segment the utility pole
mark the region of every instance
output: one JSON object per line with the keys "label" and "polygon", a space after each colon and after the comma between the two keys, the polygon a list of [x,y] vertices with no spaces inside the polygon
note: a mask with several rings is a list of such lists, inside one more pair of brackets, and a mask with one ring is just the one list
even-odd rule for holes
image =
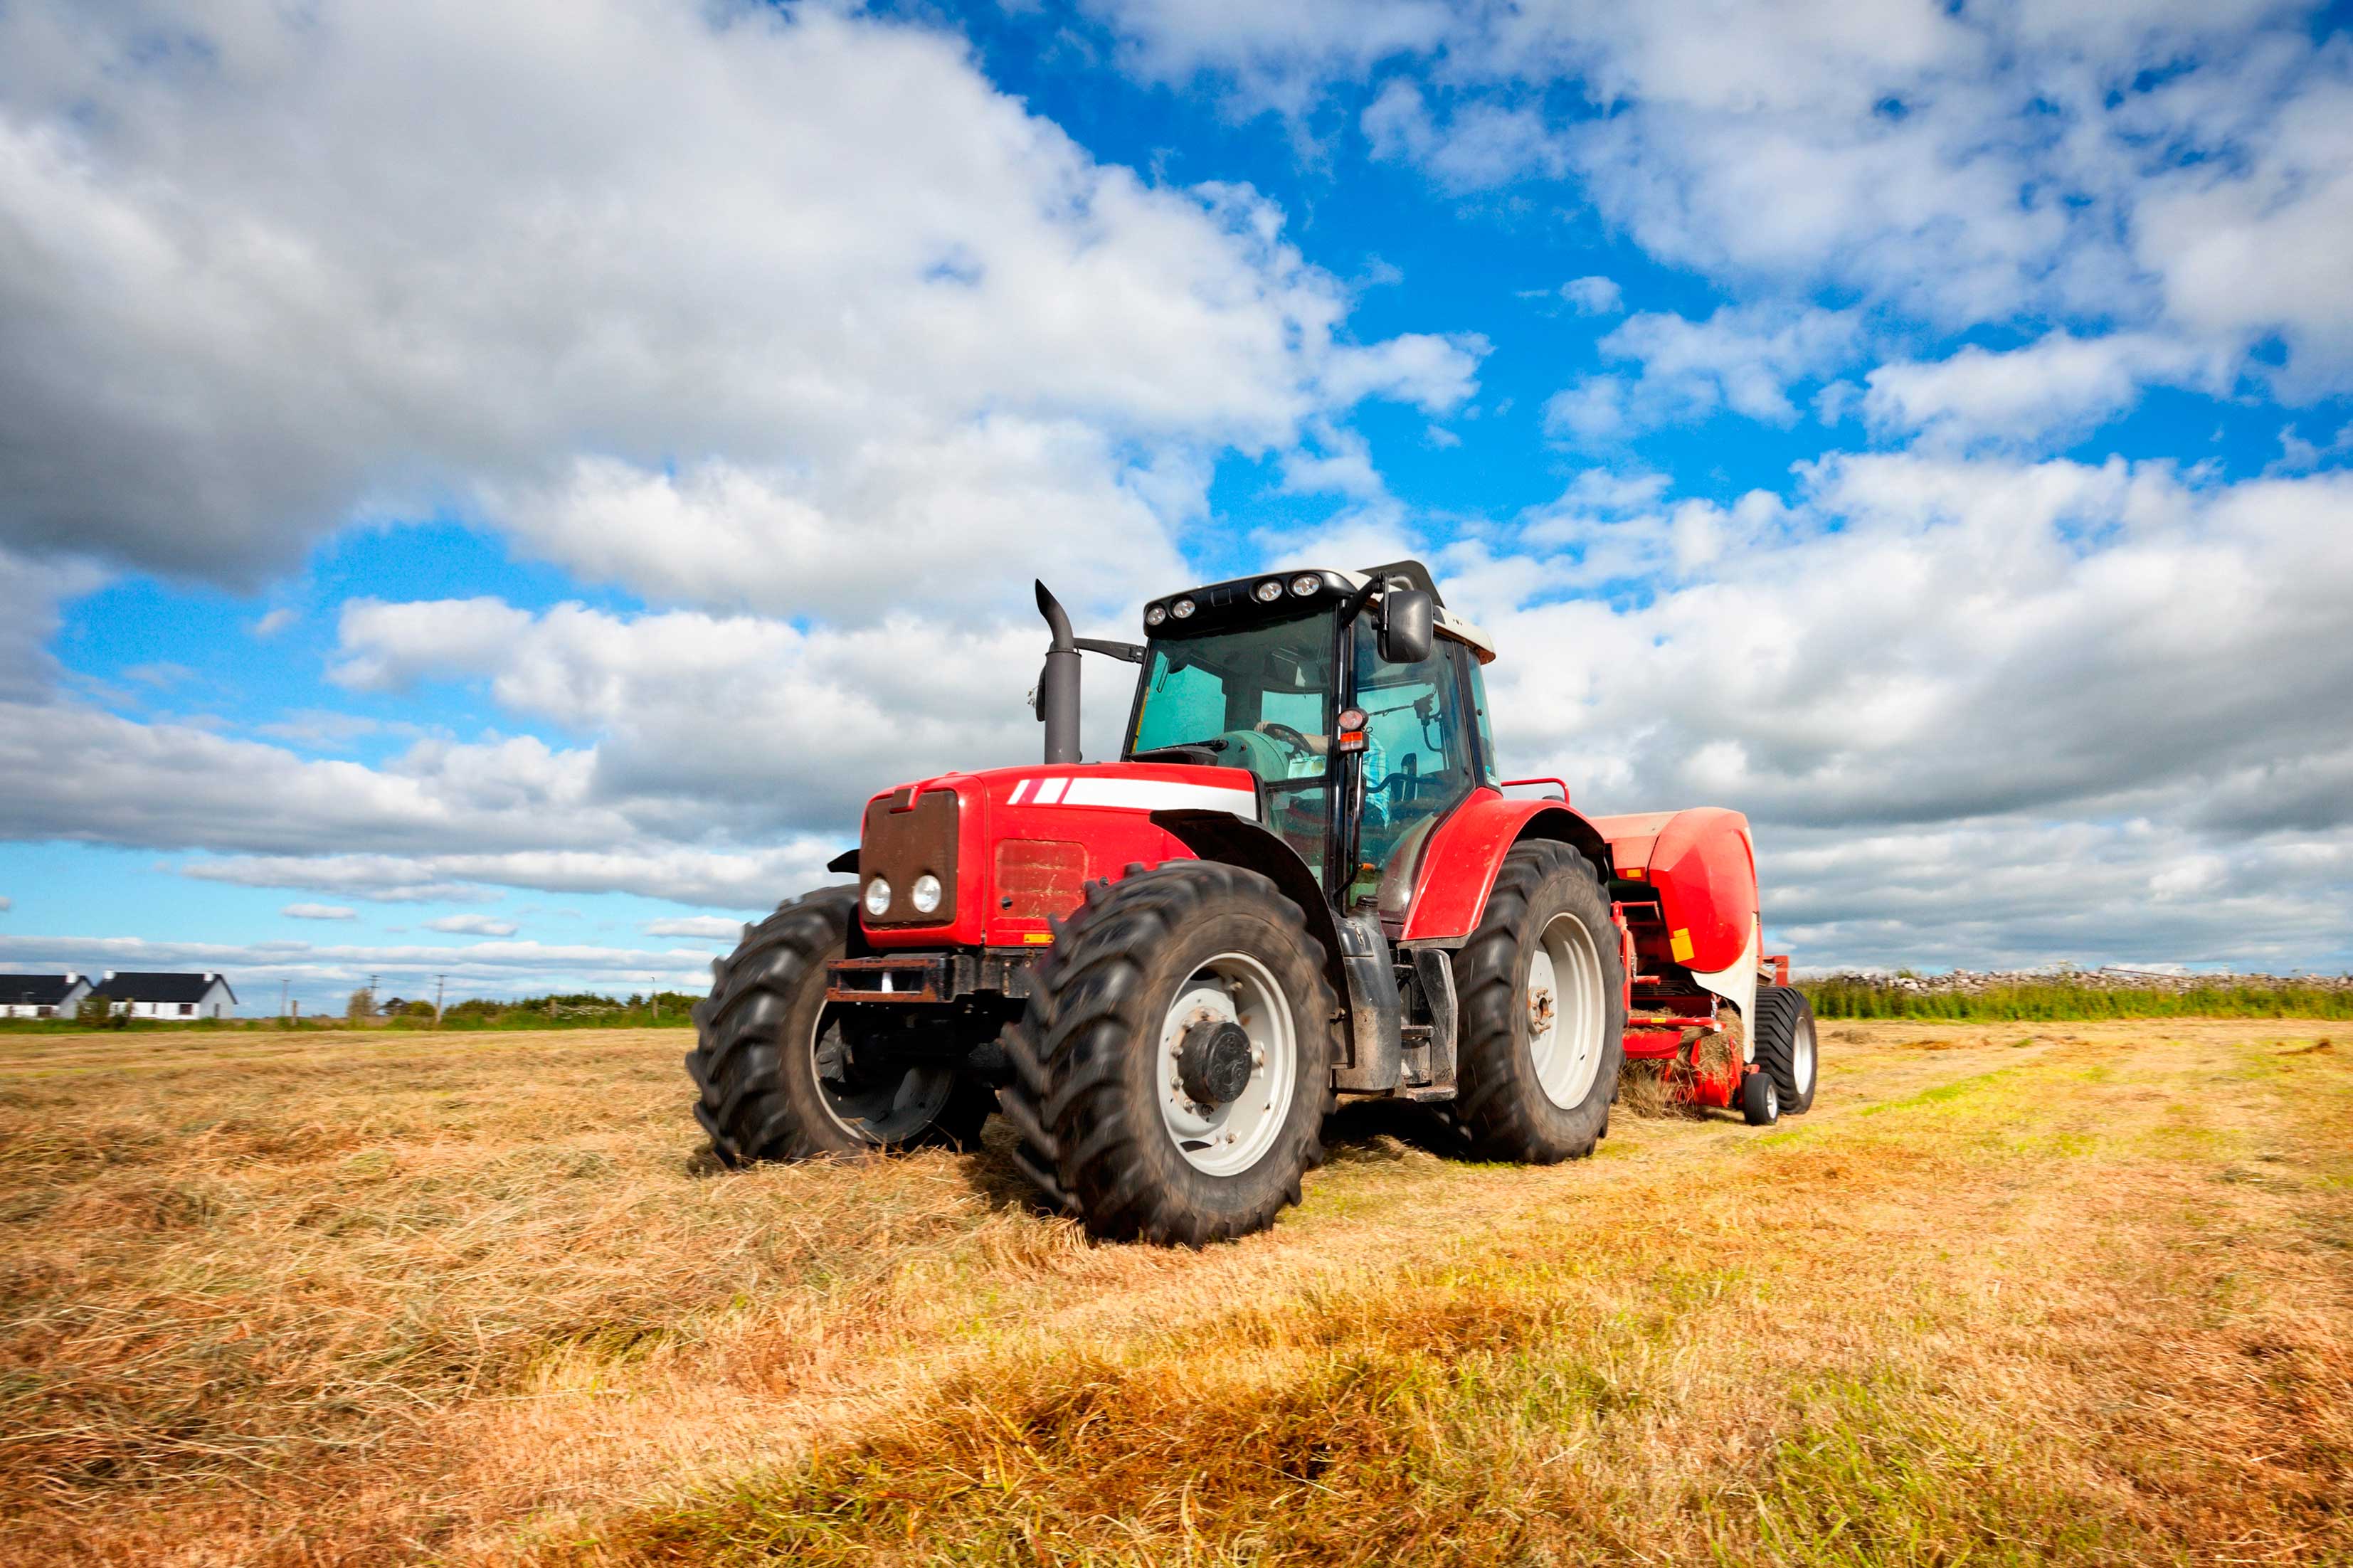
{"label": "utility pole", "polygon": [[435,1007],[436,1028],[441,1026],[442,1018],[444,986],[446,980],[446,975],[436,974],[437,985]]}

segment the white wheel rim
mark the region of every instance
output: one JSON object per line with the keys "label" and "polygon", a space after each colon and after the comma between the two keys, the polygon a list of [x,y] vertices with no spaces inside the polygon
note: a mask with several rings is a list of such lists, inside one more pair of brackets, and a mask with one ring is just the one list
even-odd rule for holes
{"label": "white wheel rim", "polygon": [[[1179,1153],[1194,1167],[1212,1176],[1233,1175],[1252,1168],[1278,1141],[1294,1092],[1298,1053],[1291,1008],[1269,970],[1249,955],[1229,952],[1207,961],[1183,984],[1164,1016],[1155,1046],[1157,1096],[1164,1124]],[[1208,1107],[1194,1101],[1181,1080],[1180,1058],[1186,1034],[1204,1023],[1234,1023],[1249,1037],[1252,1056],[1251,1075],[1238,1099]]]}
{"label": "white wheel rim", "polygon": [[1796,1030],[1792,1051],[1792,1078],[1795,1096],[1801,1100],[1811,1090],[1816,1067],[1816,1049],[1813,1026],[1810,1019],[1801,1018]]}
{"label": "white wheel rim", "polygon": [[817,1086],[826,1112],[842,1131],[864,1142],[878,1145],[901,1144],[920,1135],[938,1118],[954,1089],[955,1075],[953,1067],[908,1066],[893,1079],[886,1078],[866,1085],[849,1086],[841,1076],[847,1058],[847,1043],[840,1035],[835,1008],[821,1009],[808,1042]]}
{"label": "white wheel rim", "polygon": [[1546,1099],[1564,1110],[1580,1106],[1593,1089],[1603,1054],[1606,1005],[1602,966],[1590,933],[1572,914],[1556,915],[1541,934],[1531,957],[1526,992],[1525,1016],[1532,1065]]}

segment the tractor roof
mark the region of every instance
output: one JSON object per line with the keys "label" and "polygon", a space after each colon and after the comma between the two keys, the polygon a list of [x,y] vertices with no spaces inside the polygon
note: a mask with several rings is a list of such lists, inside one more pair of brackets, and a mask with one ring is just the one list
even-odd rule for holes
{"label": "tractor roof", "polygon": [[[1171,620],[1180,605],[1185,606],[1184,619],[1200,614],[1200,630],[1253,618],[1253,612],[1303,603],[1329,595],[1359,593],[1370,584],[1416,589],[1432,595],[1436,632],[1468,646],[1481,665],[1493,662],[1497,656],[1494,641],[1482,630],[1448,609],[1428,567],[1419,561],[1404,560],[1356,571],[1324,568],[1294,568],[1192,588],[1147,604],[1145,626],[1157,636],[1178,636],[1184,628]],[[1257,590],[1270,583],[1282,584],[1282,596],[1271,601],[1256,597]],[[1300,595],[1290,586],[1307,577],[1320,580],[1314,593]]]}

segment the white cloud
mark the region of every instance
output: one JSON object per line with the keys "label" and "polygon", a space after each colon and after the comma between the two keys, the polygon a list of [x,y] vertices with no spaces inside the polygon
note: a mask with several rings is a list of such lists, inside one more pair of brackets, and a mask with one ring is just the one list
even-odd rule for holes
{"label": "white cloud", "polygon": [[7,912],[13,909],[13,900],[5,896],[0,896],[0,912]]}
{"label": "white cloud", "polygon": [[1345,408],[1374,395],[1413,405],[1434,416],[1452,413],[1477,392],[1475,374],[1480,361],[1492,352],[1492,344],[1482,335],[1469,333],[1448,336],[1408,332],[1369,347],[1336,349],[1321,382],[1334,405]]}
{"label": "white cloud", "polygon": [[1530,176],[1557,177],[1567,171],[1573,153],[1569,140],[1550,129],[1539,106],[1470,100],[1455,103],[1443,120],[1433,115],[1421,90],[1403,78],[1393,78],[1360,116],[1360,126],[1373,158],[1423,166],[1443,187],[1466,193]]}
{"label": "white cloud", "polygon": [[1074,420],[1054,426],[985,419],[939,442],[902,447],[877,442],[849,460],[837,496],[812,495],[812,486],[783,470],[754,471],[718,458],[669,473],[605,458],[580,458],[554,483],[498,494],[491,509],[528,549],[588,580],[622,583],[656,600],[732,608],[820,610],[829,621],[873,621],[911,607],[976,616],[1003,609],[1006,584],[1050,563],[1057,592],[1076,606],[1132,602],[1181,572],[1155,500],[1187,515],[1206,505],[1202,494],[1149,493],[1141,472],[1125,479],[1104,434]]}
{"label": "white cloud", "polygon": [[836,879],[822,868],[856,835],[853,822],[836,837],[794,837],[780,847],[728,851],[678,845],[647,845],[624,850],[536,850],[415,856],[372,854],[220,856],[182,862],[175,869],[194,879],[243,886],[317,889],[375,901],[409,903],[493,900],[502,896],[491,886],[562,892],[626,891],[685,904],[765,910],[782,899]]}
{"label": "white cloud", "polygon": [[1623,308],[1622,289],[1616,281],[1605,276],[1588,276],[1570,280],[1560,287],[1559,296],[1583,314],[1616,314]]}
{"label": "white cloud", "polygon": [[1606,813],[1722,802],[1757,823],[1773,938],[1824,960],[1923,964],[2136,957],[2289,965],[2353,963],[2353,656],[2337,631],[2353,591],[2353,475],[2219,483],[2159,463],[2093,465],[1910,453],[1832,458],[1808,468],[1792,500],[1757,491],[1728,506],[1674,499],[1630,479],[1588,476],[1554,504],[1439,558],[1447,594],[1496,636],[1503,658],[1489,672],[1505,771],[1569,777],[1585,809]]}
{"label": "white cloud", "polygon": [[[902,616],[860,629],[799,628],[783,621],[682,611],[626,616],[565,605],[534,615],[488,599],[391,605],[357,601],[344,609],[335,679],[356,689],[390,692],[426,679],[480,679],[506,711],[598,737],[594,748],[532,760],[576,792],[563,802],[617,813],[639,831],[677,838],[791,829],[850,829],[867,795],[894,781],[944,770],[1034,759],[1039,732],[1022,695],[1035,683],[1045,636],[1037,620],[978,629]],[[1115,754],[1125,705],[1099,700],[1089,704],[1088,755]],[[483,748],[422,742],[408,754],[411,771],[440,775],[468,756],[488,762]],[[1127,668],[1096,663],[1093,679],[1125,681]]]}
{"label": "white cloud", "polygon": [[1437,45],[1455,24],[1454,8],[1443,0],[1293,0],[1270,5],[1251,0],[1084,0],[1086,8],[1112,24],[1127,38],[1134,66],[1156,79],[1181,82],[1203,70],[1231,74],[1248,103],[1296,112],[1304,108],[1321,79],[1335,70],[1354,75],[1396,55],[1422,53]]}
{"label": "white cloud", "polygon": [[479,914],[455,914],[428,920],[423,922],[427,929],[441,932],[504,938],[512,936],[520,929],[515,922]]}
{"label": "white cloud", "polygon": [[36,701],[47,700],[60,668],[47,647],[59,624],[59,601],[96,588],[104,580],[99,572],[82,563],[34,562],[0,548],[0,601],[9,605],[6,615],[0,615],[0,700]]}
{"label": "white cloud", "polygon": [[[670,600],[856,618],[919,597],[949,607],[1013,603],[1030,559],[1065,557],[1089,602],[1133,598],[1138,578],[1172,560],[1165,531],[1200,509],[1205,464],[1225,449],[1278,450],[1334,396],[1401,395],[1436,408],[1461,398],[1462,349],[1339,343],[1345,292],[1282,241],[1281,214],[1243,186],[1163,189],[1103,163],[987,81],[955,36],[834,10],[617,0],[514,6],[215,4],[193,13],[133,5],[96,12],[54,0],[0,11],[0,228],[15,237],[0,275],[0,395],[19,416],[0,475],[0,542],[248,583],[348,516],[470,508],[555,562]],[[857,550],[892,566],[854,571]]]}
{"label": "white cloud", "polygon": [[276,636],[299,621],[301,617],[299,611],[290,607],[280,607],[267,612],[254,622],[250,629],[255,637],[266,639]]}
{"label": "white cloud", "polygon": [[1326,493],[1342,495],[1361,501],[1374,501],[1387,497],[1387,488],[1373,465],[1368,444],[1354,432],[1332,431],[1325,434],[1326,449],[1321,452],[1295,451],[1286,456],[1282,468],[1282,489],[1288,493],[1307,494]]}
{"label": "white cloud", "polygon": [[1932,821],[2022,811],[2110,812],[2136,794],[2199,785],[2178,807],[2218,822],[2242,812],[2221,785],[2232,770],[2332,754],[2353,715],[2353,660],[2324,632],[2353,583],[2353,479],[2189,485],[2161,465],[2022,464],[1885,456],[1831,459],[1813,469],[1793,513],[1716,514],[1741,543],[1662,563],[1670,586],[1623,614],[1592,602],[1481,608],[1505,637],[1498,703],[1507,737],[1549,748],[1575,743],[1574,773],[1658,797],[1687,793],[1689,761],[1704,743],[1728,742],[1743,761],[1708,784],[1768,820],[1820,825]]}
{"label": "white cloud", "polygon": [[[1538,0],[1501,6],[1455,0],[1442,16],[1384,9],[1383,55],[1404,54],[1359,115],[1371,155],[1413,162],[1454,192],[1573,176],[1577,194],[1655,258],[1734,284],[1833,289],[1948,330],[2032,312],[2070,326],[2155,329],[2232,355],[2274,332],[2289,347],[2281,391],[2299,400],[2353,384],[2353,179],[2340,129],[2353,115],[2353,54],[2294,4],[1952,6],[1919,0],[1860,6],[1827,0],[1746,7],[1688,0],[1625,7]],[[1271,24],[1249,7],[1134,1],[1103,6],[1160,71],[1227,68],[1291,113],[1313,107],[1320,83],[1356,93],[1375,57],[1341,26]],[[1582,110],[1548,113],[1565,88],[1586,100]]]}
{"label": "white cloud", "polygon": [[2209,391],[2223,391],[2228,382],[2214,356],[2180,342],[2133,332],[2084,340],[2062,331],[2022,348],[1997,353],[1972,344],[1940,361],[1889,363],[1868,373],[1861,411],[1875,432],[1916,434],[1933,444],[2064,444],[2132,407],[2148,384],[2197,384]]}
{"label": "white cloud", "polygon": [[351,921],[356,918],[356,911],[348,907],[303,902],[297,902],[283,907],[280,912],[285,917],[312,921]]}
{"label": "white cloud", "polygon": [[742,935],[742,922],[718,917],[684,917],[648,921],[643,928],[647,934],[654,936],[675,936],[733,940]]}
{"label": "white cloud", "polygon": [[2290,473],[2306,472],[2318,466],[2326,459],[2353,454],[2353,421],[2337,429],[2333,437],[2317,442],[2302,438],[2294,425],[2284,427],[2280,434],[2282,455],[2276,466],[2280,471]]}
{"label": "white cloud", "polygon": [[1598,347],[1605,358],[1639,366],[1633,374],[1606,374],[1584,377],[1549,400],[1545,410],[1547,430],[1591,443],[1607,442],[1666,426],[1697,423],[1725,410],[1771,425],[1788,426],[1799,417],[1788,389],[1799,382],[1819,378],[1846,361],[1861,334],[1854,316],[1810,307],[1795,310],[1725,306],[1701,321],[1659,311],[1637,313],[1603,336]]}
{"label": "white cloud", "polygon": [[2155,92],[2148,117],[2168,129],[2191,128],[2200,153],[2222,153],[2156,174],[2132,212],[2132,254],[2140,266],[2160,279],[2166,316],[2188,329],[2224,342],[2277,331],[2292,349],[2281,391],[2294,398],[2353,386],[2353,162],[2346,157],[2344,126],[2353,119],[2353,58],[2339,35],[2331,47],[2309,57],[2297,47],[2277,47],[2218,82],[2194,73]]}

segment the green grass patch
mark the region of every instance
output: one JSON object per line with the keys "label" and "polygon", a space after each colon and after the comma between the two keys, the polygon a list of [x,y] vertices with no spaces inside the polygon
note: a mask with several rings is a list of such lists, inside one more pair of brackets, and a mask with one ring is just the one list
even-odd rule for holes
{"label": "green grass patch", "polygon": [[2064,979],[1997,984],[1973,990],[1921,989],[1894,980],[1844,975],[1798,983],[1819,1017],[1829,1019],[1925,1019],[1963,1022],[2083,1021],[2183,1017],[2353,1019],[2353,985],[2340,982],[2235,980],[2179,987],[2107,985]]}

